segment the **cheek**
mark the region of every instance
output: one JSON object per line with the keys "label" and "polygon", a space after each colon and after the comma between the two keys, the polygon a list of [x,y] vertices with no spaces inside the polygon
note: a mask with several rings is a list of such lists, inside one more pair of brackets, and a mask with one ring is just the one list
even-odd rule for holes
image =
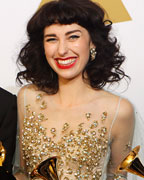
{"label": "cheek", "polygon": [[44,45],[44,49],[45,55],[47,59],[53,56],[54,51],[52,47],[53,46]]}
{"label": "cheek", "polygon": [[53,64],[51,62],[52,52],[48,46],[44,45],[44,51],[46,59],[49,65],[51,66]]}
{"label": "cheek", "polygon": [[90,42],[87,40],[83,40],[79,41],[79,42],[75,44],[75,46],[81,53],[86,54],[88,53],[89,55],[90,47]]}
{"label": "cheek", "polygon": [[83,60],[84,61],[88,61],[90,53],[90,47],[88,45],[84,44],[80,46],[79,49],[79,53],[81,57]]}

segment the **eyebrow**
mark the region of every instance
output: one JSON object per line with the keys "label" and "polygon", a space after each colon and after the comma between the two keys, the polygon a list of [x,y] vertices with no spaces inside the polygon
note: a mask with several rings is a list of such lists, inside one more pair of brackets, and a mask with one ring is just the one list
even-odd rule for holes
{"label": "eyebrow", "polygon": [[[80,32],[81,34],[81,31],[79,30],[72,30],[74,31],[69,31],[64,35],[68,35],[76,32]],[[46,34],[44,37],[44,38],[49,37],[56,37],[56,34]]]}
{"label": "eyebrow", "polygon": [[68,35],[73,33],[78,32],[82,33],[81,32],[80,30],[72,30],[74,31],[70,31],[65,34]]}

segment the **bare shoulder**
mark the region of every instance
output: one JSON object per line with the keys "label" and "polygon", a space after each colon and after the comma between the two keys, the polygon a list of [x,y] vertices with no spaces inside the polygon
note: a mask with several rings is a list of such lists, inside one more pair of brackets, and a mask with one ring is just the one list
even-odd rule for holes
{"label": "bare shoulder", "polygon": [[134,111],[134,108],[132,104],[128,99],[123,98],[121,99],[120,112],[121,116],[128,116],[133,115]]}
{"label": "bare shoulder", "polygon": [[17,96],[19,97],[17,98],[21,98],[25,96],[23,95],[27,92],[29,93],[27,93],[28,95],[31,91],[31,93],[37,91],[38,89],[35,85],[31,84],[30,84],[23,86],[19,91]]}
{"label": "bare shoulder", "polygon": [[22,87],[19,91],[17,95],[17,100],[18,106],[24,108],[24,103],[25,99],[29,99],[27,98],[34,96],[35,93],[38,88],[34,85],[30,84],[31,85],[26,85]]}
{"label": "bare shoulder", "polygon": [[111,119],[115,119],[112,130],[111,135],[112,139],[123,138],[121,137],[126,137],[129,135],[127,134],[132,134],[134,127],[135,122],[134,109],[133,104],[127,99],[120,96],[114,94],[108,93],[107,96],[107,100],[109,100],[109,104],[110,108],[109,108],[110,110],[113,109],[112,113],[112,117],[116,117]]}
{"label": "bare shoulder", "polygon": [[112,110],[112,108],[115,109],[114,107],[118,108],[119,105],[118,114],[117,118],[121,121],[125,121],[130,122],[128,121],[133,121],[134,117],[134,108],[132,103],[127,99],[117,95],[113,94],[109,92],[105,92],[106,100],[108,103],[108,104],[111,108]]}
{"label": "bare shoulder", "polygon": [[124,126],[123,125],[128,127],[130,125],[134,124],[134,119],[135,121],[134,114],[134,108],[132,104],[128,99],[122,98],[120,104],[118,115],[117,119],[118,118],[119,125],[120,125]]}
{"label": "bare shoulder", "polygon": [[118,127],[118,128],[122,129],[129,128],[133,128],[134,126],[135,117],[134,114],[134,109],[133,105],[129,100],[125,98],[119,97],[120,99],[120,101],[118,113],[116,123],[117,121]]}

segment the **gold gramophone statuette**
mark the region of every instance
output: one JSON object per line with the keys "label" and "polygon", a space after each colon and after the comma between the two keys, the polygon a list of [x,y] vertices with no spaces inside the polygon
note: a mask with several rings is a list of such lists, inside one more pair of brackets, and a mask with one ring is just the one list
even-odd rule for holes
{"label": "gold gramophone statuette", "polygon": [[2,145],[2,142],[0,140],[0,166],[2,166],[6,156],[6,151]]}
{"label": "gold gramophone statuette", "polygon": [[136,146],[127,156],[121,163],[118,167],[118,171],[126,171],[133,174],[137,175],[144,178],[144,167],[138,157],[138,153],[140,149],[140,146]]}
{"label": "gold gramophone statuette", "polygon": [[42,179],[45,180],[58,180],[57,170],[56,167],[57,157],[53,157],[49,158],[42,162],[32,171],[31,175],[30,175],[32,179],[37,177]]}

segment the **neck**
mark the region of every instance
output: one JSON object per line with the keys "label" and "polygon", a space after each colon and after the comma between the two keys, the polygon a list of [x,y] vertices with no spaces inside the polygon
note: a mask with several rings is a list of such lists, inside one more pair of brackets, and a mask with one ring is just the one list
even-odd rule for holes
{"label": "neck", "polygon": [[89,93],[91,91],[93,91],[91,87],[83,81],[82,77],[81,76],[70,80],[66,80],[66,79],[59,78],[59,90],[57,94],[56,93],[57,101],[57,102],[63,106],[67,106],[68,107],[76,105],[82,103]]}

